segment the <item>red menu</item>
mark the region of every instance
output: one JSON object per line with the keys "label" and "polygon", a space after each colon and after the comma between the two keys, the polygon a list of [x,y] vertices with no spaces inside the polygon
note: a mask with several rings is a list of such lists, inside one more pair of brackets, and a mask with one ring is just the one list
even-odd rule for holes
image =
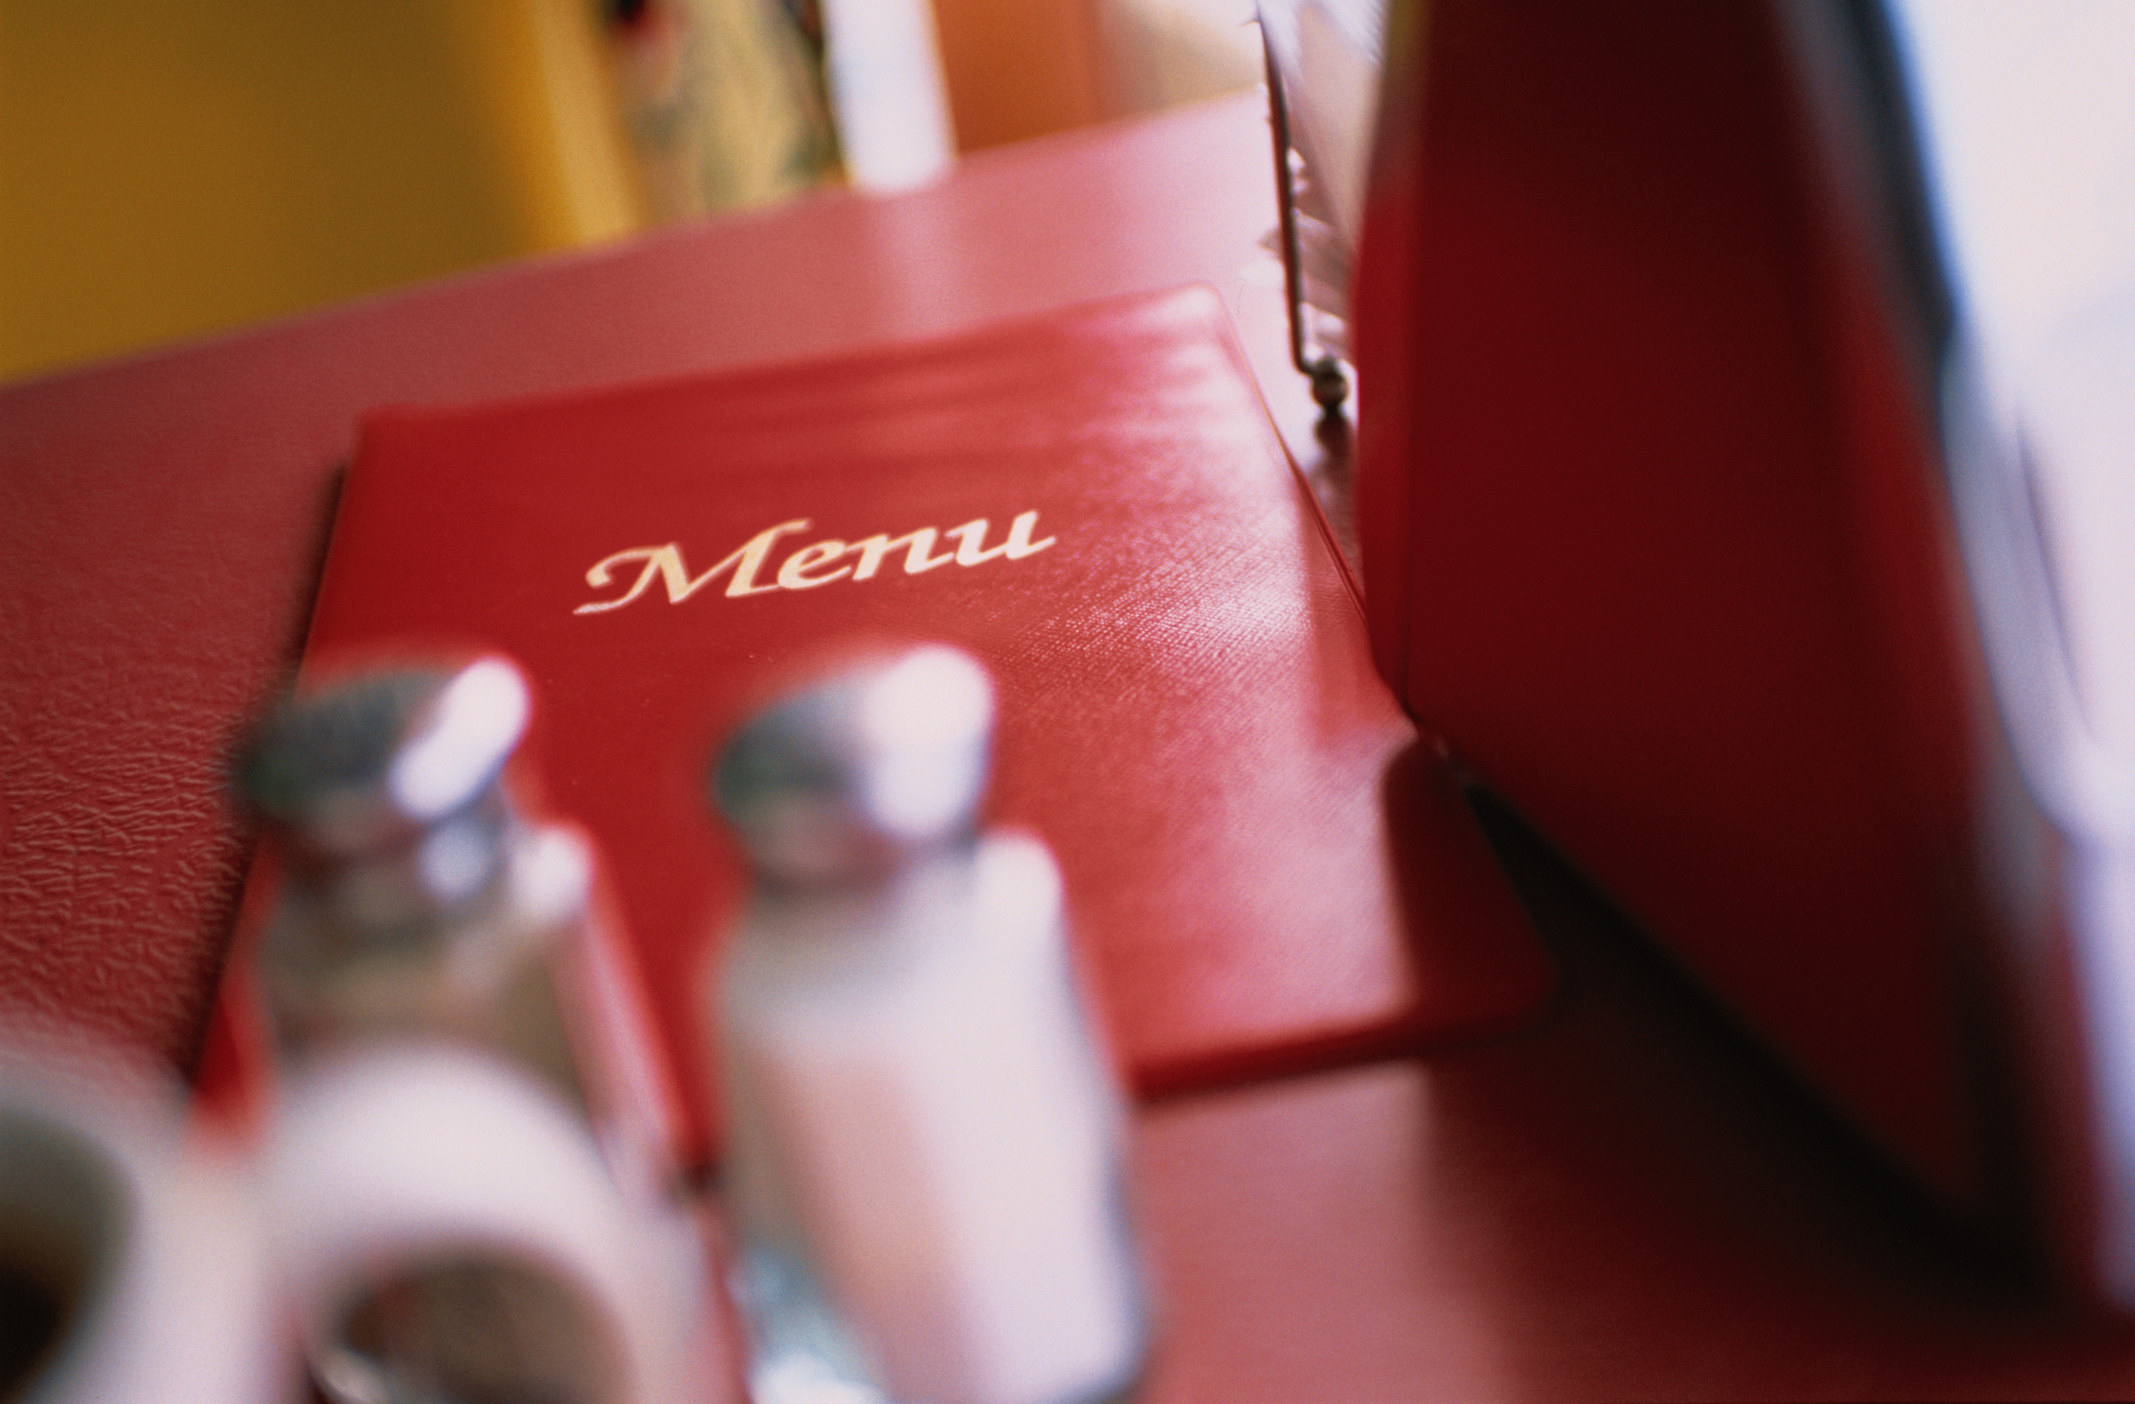
{"label": "red menu", "polygon": [[1356,589],[1268,420],[1215,295],[1187,288],[836,358],[522,402],[374,414],[347,475],[309,641],[306,668],[496,648],[519,660],[537,687],[530,758],[549,808],[595,834],[680,1082],[701,1093],[705,959],[745,893],[739,854],[708,813],[702,782],[717,745],[771,690],[844,650],[921,639],[959,644],[993,669],[1001,703],[990,819],[1042,835],[1063,867],[1075,936],[1120,1054],[1145,1094],[1218,1084],[1377,1054],[1508,1023],[1545,997],[1551,970],[1437,751],[1419,737],[1373,670]]}

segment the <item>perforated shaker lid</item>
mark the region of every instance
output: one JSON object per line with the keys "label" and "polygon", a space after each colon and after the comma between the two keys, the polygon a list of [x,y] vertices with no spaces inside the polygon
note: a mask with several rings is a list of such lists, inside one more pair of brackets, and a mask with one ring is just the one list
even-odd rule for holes
{"label": "perforated shaker lid", "polygon": [[264,722],[240,764],[239,787],[260,813],[306,849],[322,857],[355,857],[376,851],[468,807],[490,790],[523,735],[529,712],[529,688],[518,668],[506,659],[489,655],[457,669],[404,670],[374,674],[291,702]]}
{"label": "perforated shaker lid", "polygon": [[778,700],[749,720],[728,743],[712,774],[714,800],[736,829],[759,876],[795,885],[848,883],[882,875],[917,855],[971,834],[986,787],[995,709],[993,685],[983,665],[960,649],[928,644],[856,666]]}

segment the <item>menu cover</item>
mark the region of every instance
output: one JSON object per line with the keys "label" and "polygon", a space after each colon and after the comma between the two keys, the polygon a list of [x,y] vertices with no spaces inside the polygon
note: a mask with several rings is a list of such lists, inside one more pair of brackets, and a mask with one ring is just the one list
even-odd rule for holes
{"label": "menu cover", "polygon": [[368,420],[348,473],[307,645],[307,672],[380,657],[421,659],[501,649],[525,666],[538,695],[529,748],[547,807],[596,835],[679,1082],[703,1106],[706,957],[746,893],[738,851],[708,814],[703,777],[718,744],[769,692],[845,650],[923,639],[963,646],[993,669],[1001,702],[989,820],[1040,834],[1062,863],[1076,942],[1111,1036],[1139,1091],[1160,1094],[1396,1051],[1509,1022],[1546,997],[1551,970],[1437,751],[1419,737],[1373,670],[1357,591],[1269,421],[1214,293],[1193,287],[829,359],[511,403],[380,412]]}

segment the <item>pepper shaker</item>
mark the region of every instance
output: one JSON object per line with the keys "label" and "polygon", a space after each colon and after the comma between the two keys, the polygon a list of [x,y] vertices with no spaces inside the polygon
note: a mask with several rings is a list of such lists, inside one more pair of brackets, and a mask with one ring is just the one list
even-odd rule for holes
{"label": "pepper shaker", "polygon": [[672,1124],[646,1014],[614,936],[594,920],[592,845],[570,825],[530,820],[513,801],[503,775],[530,718],[530,690],[515,664],[492,654],[458,667],[373,672],[297,699],[262,725],[240,766],[240,787],[264,821],[281,857],[282,889],[259,946],[259,974],[278,1058],[294,1068],[355,1043],[419,1037],[478,1047],[532,1071],[584,1112],[622,1179],[653,1195],[671,1178]]}

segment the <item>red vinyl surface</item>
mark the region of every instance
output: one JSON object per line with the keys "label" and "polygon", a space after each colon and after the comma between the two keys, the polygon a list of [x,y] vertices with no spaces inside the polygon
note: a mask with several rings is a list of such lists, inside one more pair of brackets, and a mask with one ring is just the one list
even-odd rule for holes
{"label": "red vinyl surface", "polygon": [[[1548,964],[1456,789],[1372,669],[1356,590],[1269,422],[1214,292],[1193,287],[996,325],[955,339],[583,395],[371,416],[347,475],[306,652],[320,667],[501,649],[527,668],[540,702],[531,747],[548,801],[600,839],[682,1082],[705,1095],[706,954],[739,913],[745,882],[732,842],[708,817],[703,775],[717,743],[798,672],[885,642],[950,641],[986,662],[1001,693],[992,814],[1043,836],[1062,861],[1074,928],[1120,1051],[1144,1091],[1171,1092],[1439,1042],[1533,1012],[1549,990]],[[673,551],[671,583],[646,550]],[[751,539],[765,543],[759,566],[740,563]],[[847,544],[883,537],[877,557]]]}
{"label": "red vinyl surface", "polygon": [[[11,1005],[71,1011],[114,1033],[183,1056],[195,1038],[248,844],[221,809],[221,760],[241,720],[293,667],[323,546],[329,481],[371,405],[530,393],[821,351],[1202,279],[1233,303],[1270,392],[1282,393],[1282,343],[1262,292],[1235,277],[1272,221],[1264,119],[1250,98],[971,161],[947,185],[881,205],[838,197],[592,255],[513,268],[125,364],[0,391],[0,993]],[[1512,1036],[1409,1060],[1168,1102],[1141,1114],[1137,1180],[1164,1308],[1150,1400],[1345,1404],[1411,1401],[2135,1398],[2135,1337],[2053,1305],[2007,1272],[1956,1251],[1945,1231],[1538,854],[1511,854],[1566,972],[1564,996],[1547,1019]]]}
{"label": "red vinyl surface", "polygon": [[2135,1396],[2135,1328],[2087,1319],[2045,1299],[2004,1266],[1972,1251],[1728,1025],[1532,841],[1511,833],[1507,852],[1563,965],[1566,997],[1543,1027],[1434,1056],[1168,1105],[1141,1119],[1141,1156],[1155,1257],[1172,1310],[1150,1400],[1336,1404],[1340,1401],[1777,1401],[2126,1399]]}

